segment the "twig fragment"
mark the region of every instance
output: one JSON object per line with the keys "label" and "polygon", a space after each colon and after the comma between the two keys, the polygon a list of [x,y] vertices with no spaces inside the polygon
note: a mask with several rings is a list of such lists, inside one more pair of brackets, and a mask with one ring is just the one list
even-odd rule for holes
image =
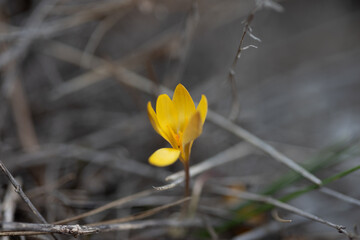
{"label": "twig fragment", "polygon": [[[246,144],[242,143],[239,143],[203,161],[197,164],[190,167],[190,176],[193,177],[207,171],[220,165],[225,164],[230,162],[248,155],[249,154],[254,150]],[[183,171],[179,171],[179,172],[173,174],[165,178],[166,181],[174,181],[176,180],[184,177],[184,173]]]}
{"label": "twig fragment", "polygon": [[189,56],[189,51],[191,47],[191,43],[198,25],[199,19],[199,14],[198,5],[197,1],[193,1],[190,12],[188,14],[184,28],[182,36],[180,36],[180,44],[179,49],[175,52],[178,56],[178,62],[175,70],[171,71],[171,72],[166,74],[164,81],[164,85],[169,86],[179,82],[182,77],[184,71],[186,66],[186,61],[188,54]]}
{"label": "twig fragment", "polygon": [[190,197],[186,197],[177,201],[164,205],[142,212],[138,214],[125,217],[117,219],[110,220],[97,223],[90,224],[87,226],[97,226],[101,225],[119,223],[128,222],[145,218],[153,215],[161,211],[174,206],[181,204],[190,200],[191,199]]}
{"label": "twig fragment", "polygon": [[[24,37],[20,39],[18,44],[17,44],[12,48],[3,53],[0,57],[0,66],[1,68],[11,62],[22,56],[25,53],[32,42],[36,37],[33,31],[29,31]],[[37,30],[47,15],[59,0],[44,0],[39,3],[37,7],[29,18],[25,27],[25,29],[32,29]]]}
{"label": "twig fragment", "polygon": [[231,121],[235,120],[238,115],[240,111],[240,106],[238,93],[236,81],[235,76],[235,68],[237,63],[240,58],[242,51],[247,49],[251,47],[256,48],[258,47],[254,45],[250,45],[243,47],[244,40],[246,35],[258,42],[261,42],[261,39],[257,37],[252,33],[252,29],[250,26],[254,18],[256,12],[260,10],[265,7],[271,8],[276,11],[282,11],[282,6],[271,0],[257,0],[255,8],[251,11],[244,22],[244,26],[242,35],[239,42],[237,51],[231,66],[228,73],[228,80],[231,87],[231,91],[233,99],[230,111],[229,118]]}
{"label": "twig fragment", "polygon": [[[0,215],[2,218],[4,222],[12,222],[14,219],[14,215],[17,203],[19,196],[15,191],[14,192],[11,185],[9,185],[6,192],[4,199],[2,204],[0,204]],[[19,182],[20,182],[21,178],[20,180],[16,180]],[[3,211],[3,215],[2,217],[2,213]]]}
{"label": "twig fragment", "polygon": [[222,116],[211,111],[208,111],[208,119],[212,121],[215,124],[243,139],[271,156],[276,160],[284,164],[293,170],[299,173],[305,178],[318,185],[322,185],[322,181],[318,178],[299,165],[294,161],[283,154],[256,136],[244,129]]}
{"label": "twig fragment", "polygon": [[0,161],[0,167],[3,172],[9,180],[14,187],[15,192],[17,192],[23,200],[28,206],[34,214],[38,219],[39,221],[43,223],[47,223],[45,219],[43,217],[35,207],[30,200],[25,194],[23,191],[21,186],[12,175],[5,166],[1,160]]}
{"label": "twig fragment", "polygon": [[346,231],[346,227],[341,225],[336,224],[321,218],[313,214],[307,212],[288,204],[267,196],[264,196],[248,192],[240,192],[220,187],[215,186],[210,189],[215,193],[230,196],[238,197],[238,198],[266,203],[288,211],[309,219],[326,225],[335,229],[340,233],[344,234],[350,239],[360,239],[360,236],[355,235],[350,233]]}
{"label": "twig fragment", "polygon": [[293,221],[290,219],[284,219],[280,217],[277,210],[275,209],[274,208],[271,212],[272,217],[277,221],[283,223],[290,223]]}
{"label": "twig fragment", "polygon": [[30,235],[35,235],[43,233],[56,233],[68,235],[72,235],[75,237],[82,235],[94,234],[99,232],[98,228],[80,225],[76,224],[77,225],[64,225],[42,224],[24,223],[14,222],[9,223],[3,223],[3,230],[0,234],[0,236],[6,236],[27,235],[26,232],[30,232]]}
{"label": "twig fragment", "polygon": [[99,24],[89,39],[89,40],[84,50],[84,54],[81,60],[82,64],[90,66],[91,64],[91,59],[87,58],[88,55],[93,53],[101,41],[101,40],[108,30],[110,30],[120,19],[123,15],[124,14],[114,14],[112,15],[111,15],[101,22]]}
{"label": "twig fragment", "polygon": [[[218,166],[224,164],[228,163],[235,160],[243,157],[251,153],[252,149],[244,143],[241,143],[229,148],[218,154],[191,167],[189,173],[190,177],[193,177],[201,173]],[[175,187],[181,183],[185,180],[184,171],[180,171],[165,178],[166,181],[172,181],[171,183],[163,186],[158,187],[154,187],[155,189],[160,191],[170,189]]]}
{"label": "twig fragment", "polygon": [[[23,191],[21,186],[12,175],[8,170],[1,160],[0,161],[0,167],[1,169],[14,187],[15,192],[19,194],[19,195],[28,206],[34,214],[39,221],[45,224],[47,224],[47,222],[37,209],[35,207],[27,196]],[[53,234],[52,236],[55,240],[57,239]]]}
{"label": "twig fragment", "polygon": [[[265,237],[265,236],[269,236],[270,234],[275,233],[281,230],[283,226],[284,225],[276,221],[271,221],[271,222],[260,226],[240,235],[239,235],[231,239],[234,240],[248,240],[261,239]],[[291,227],[295,227],[304,223],[309,220],[302,218],[301,219],[297,219],[297,220],[287,224],[287,228]]]}
{"label": "twig fragment", "polygon": [[140,192],[111,202],[105,205],[79,215],[55,222],[54,224],[63,224],[71,222],[85,218],[112,208],[122,205],[128,202],[136,199],[142,197],[146,196],[155,191],[153,190],[147,190]]}
{"label": "twig fragment", "polygon": [[86,235],[105,232],[123,231],[128,230],[142,229],[152,227],[194,227],[198,227],[203,225],[200,219],[195,219],[181,220],[175,219],[163,219],[159,220],[147,220],[128,223],[111,224],[105,225],[100,225],[95,227],[91,227],[82,225],[64,225],[44,224],[22,223],[15,222],[9,223],[3,223],[3,230],[0,234],[0,236],[8,236],[31,235],[36,235],[48,233],[55,233],[71,235],[75,236]]}
{"label": "twig fragment", "polygon": [[17,131],[21,144],[25,152],[31,152],[39,148],[39,144],[32,119],[31,120],[31,115],[29,106],[26,97],[25,93],[19,78],[17,75],[16,68],[13,63],[8,70],[9,71],[13,72],[12,76],[13,86],[12,90],[10,94],[10,99],[13,113],[14,117],[16,123]]}
{"label": "twig fragment", "polygon": [[322,187],[318,190],[321,192],[343,201],[357,206],[360,207],[360,200],[354,198],[346,195],[342,193],[335,191],[329,188],[323,187]]}

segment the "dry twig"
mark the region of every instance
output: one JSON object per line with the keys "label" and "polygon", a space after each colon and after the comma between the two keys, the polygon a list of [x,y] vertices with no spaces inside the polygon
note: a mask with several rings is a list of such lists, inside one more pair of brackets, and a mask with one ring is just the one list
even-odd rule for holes
{"label": "dry twig", "polygon": [[202,226],[202,221],[198,219],[179,220],[177,219],[162,219],[160,220],[150,220],[140,221],[129,223],[125,223],[102,225],[94,227],[85,226],[81,225],[63,225],[43,224],[21,223],[3,223],[3,232],[0,232],[0,236],[8,236],[31,235],[37,235],[47,233],[56,233],[76,236],[107,232],[122,231],[141,229],[152,227],[197,227]]}
{"label": "dry twig", "polygon": [[[276,221],[272,221],[268,223],[263,225],[262,225],[247,232],[237,236],[232,239],[233,240],[248,240],[261,239],[274,233],[279,232],[282,228],[286,227],[282,224]],[[290,223],[287,223],[286,226],[287,229],[293,227],[299,226],[307,221],[308,220],[303,218],[301,219],[297,219],[297,220]]]}
{"label": "dry twig", "polygon": [[[1,54],[0,59],[0,68],[1,68],[9,63],[14,61],[18,58],[24,55],[30,45],[31,45],[32,41],[36,39],[36,36],[33,31],[29,31],[26,35],[21,38],[17,44],[12,48]],[[29,18],[26,25],[25,25],[24,29],[39,29],[39,28],[43,21],[51,10],[54,7],[58,0],[42,0]]]}
{"label": "dry twig", "polygon": [[133,215],[117,219],[109,220],[106,221],[89,224],[89,226],[97,226],[101,225],[119,223],[128,222],[145,218],[153,215],[159,212],[174,206],[181,204],[190,200],[192,198],[188,197],[186,197],[184,198],[174,202],[157,207],[140,213],[138,214]]}
{"label": "dry twig", "polygon": [[11,74],[13,78],[13,88],[10,94],[10,98],[14,117],[16,123],[17,131],[21,144],[23,148],[26,152],[30,152],[39,149],[39,144],[32,119],[30,109],[26,98],[25,93],[17,73],[15,69],[16,67],[12,65],[8,71],[13,73]]}
{"label": "dry twig", "polygon": [[[214,156],[207,159],[197,164],[190,167],[190,176],[193,177],[198,175],[211,169],[230,162],[244,157],[252,153],[253,149],[246,144],[242,142],[231,147],[219,153]],[[173,174],[165,178],[166,181],[175,181],[181,178],[184,178],[184,174],[183,170]]]}
{"label": "dry twig", "polygon": [[223,195],[237,197],[242,199],[261,202],[266,203],[291,212],[303,217],[310,219],[310,220],[324,224],[335,229],[340,233],[344,234],[346,236],[350,239],[360,239],[360,236],[355,235],[346,231],[346,227],[336,224],[300,209],[278,200],[267,196],[264,196],[248,192],[241,192],[233,190],[228,189],[223,187],[215,187],[210,188],[215,193]]}
{"label": "dry twig", "polygon": [[62,224],[71,222],[85,218],[112,208],[117,207],[126,203],[134,200],[138,198],[146,196],[154,192],[154,190],[147,190],[140,192],[111,202],[105,205],[87,212],[83,213],[79,215],[55,222],[54,224]]}
{"label": "dry twig", "polygon": [[[0,161],[0,167],[3,172],[9,180],[14,187],[15,192],[19,194],[19,195],[31,210],[39,221],[45,224],[47,224],[47,222],[37,209],[35,207],[27,196],[22,189],[21,185],[20,185],[8,170],[1,160]],[[57,238],[53,235],[51,236],[55,239]]]}

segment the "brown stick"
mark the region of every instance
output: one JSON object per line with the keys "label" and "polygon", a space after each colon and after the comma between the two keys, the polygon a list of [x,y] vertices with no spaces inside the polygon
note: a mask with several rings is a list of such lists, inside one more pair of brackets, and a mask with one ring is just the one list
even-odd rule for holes
{"label": "brown stick", "polygon": [[[3,172],[9,180],[14,187],[15,192],[19,194],[19,195],[28,206],[37,218],[38,220],[44,224],[47,224],[47,222],[44,218],[32,203],[22,189],[21,185],[20,185],[6,167],[0,159],[0,167]],[[53,235],[52,234],[53,239],[57,240],[57,238]]]}
{"label": "brown stick", "polygon": [[[18,73],[14,72],[15,77],[14,82],[14,88],[11,95],[11,101],[13,113],[17,128],[20,141],[23,148],[25,152],[31,152],[38,149],[39,145],[34,126],[31,116],[30,109],[28,105],[24,90],[22,86],[20,81],[16,75]],[[12,70],[16,71],[15,69]]]}
{"label": "brown stick", "polygon": [[189,162],[187,161],[184,162],[185,179],[185,197],[189,197],[190,195],[190,179],[189,166]]}

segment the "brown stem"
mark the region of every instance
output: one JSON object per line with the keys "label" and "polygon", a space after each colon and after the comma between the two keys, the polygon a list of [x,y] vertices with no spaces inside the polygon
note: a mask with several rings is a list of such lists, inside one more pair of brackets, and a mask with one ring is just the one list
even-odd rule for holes
{"label": "brown stem", "polygon": [[189,166],[189,162],[187,161],[184,162],[185,179],[185,197],[189,197],[190,195],[190,186],[189,188],[190,182]]}

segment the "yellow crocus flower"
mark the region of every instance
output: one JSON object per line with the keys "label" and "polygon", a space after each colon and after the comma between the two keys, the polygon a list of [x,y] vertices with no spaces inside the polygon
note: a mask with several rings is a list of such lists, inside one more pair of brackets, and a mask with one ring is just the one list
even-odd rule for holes
{"label": "yellow crocus flower", "polygon": [[154,152],[149,158],[149,162],[153,165],[160,167],[167,166],[174,163],[178,158],[186,165],[188,165],[192,145],[195,139],[199,137],[202,132],[203,125],[206,118],[208,106],[206,97],[203,94],[200,101],[196,109],[194,103],[189,93],[182,84],[178,84],[174,92],[172,101],[169,96],[165,94],[160,95],[157,99],[156,104],[156,113],[154,110],[150,102],[148,101],[147,110],[150,121],[155,131],[171,144],[172,148],[162,148]]}

